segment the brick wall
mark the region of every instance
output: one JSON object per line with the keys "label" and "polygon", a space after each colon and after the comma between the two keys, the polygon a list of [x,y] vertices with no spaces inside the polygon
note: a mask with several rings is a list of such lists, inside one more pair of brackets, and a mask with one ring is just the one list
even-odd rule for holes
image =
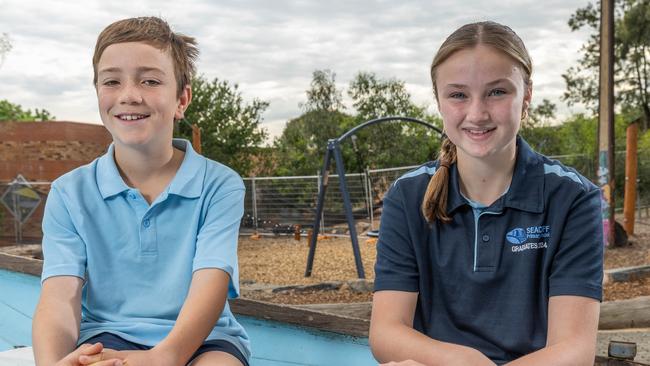
{"label": "brick wall", "polygon": [[[65,173],[75,168],[88,163],[104,153],[111,140],[111,136],[103,126],[91,124],[70,122],[0,122],[0,196],[7,190],[7,184],[20,174],[31,182],[50,182]],[[42,197],[42,202],[34,213],[27,221],[23,227],[23,236],[26,241],[38,241],[42,237],[41,222],[45,200],[50,185],[44,184],[32,186]],[[14,241],[15,234],[13,216],[0,204],[0,241]]]}

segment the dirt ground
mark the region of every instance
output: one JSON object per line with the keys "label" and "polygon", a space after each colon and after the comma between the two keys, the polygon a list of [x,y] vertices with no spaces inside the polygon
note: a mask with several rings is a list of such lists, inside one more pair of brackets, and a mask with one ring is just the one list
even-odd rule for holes
{"label": "dirt ground", "polygon": [[[247,236],[241,236],[239,246],[240,279],[244,289],[243,296],[255,299],[279,303],[294,304],[349,302],[362,302],[371,301],[372,293],[358,293],[344,285],[338,290],[316,291],[286,291],[279,293],[271,293],[267,291],[245,291],[249,286],[265,284],[280,285],[304,285],[335,281],[348,281],[357,279],[351,244],[349,237],[335,237],[319,240],[311,277],[304,277],[309,247],[306,238],[296,241],[290,236],[263,236],[258,240],[253,240]],[[650,264],[650,222],[646,223],[637,223],[634,236],[630,238],[630,245],[619,248],[608,248],[605,253],[605,268],[609,269]],[[638,281],[606,284],[604,291],[605,300],[610,301],[650,295],[650,278]],[[367,280],[372,281],[374,277],[373,267],[376,255],[375,242],[360,237],[359,243]]]}

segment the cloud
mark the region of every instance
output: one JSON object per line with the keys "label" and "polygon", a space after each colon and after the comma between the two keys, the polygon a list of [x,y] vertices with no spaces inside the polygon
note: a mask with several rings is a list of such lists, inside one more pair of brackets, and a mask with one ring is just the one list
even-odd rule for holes
{"label": "cloud", "polygon": [[417,103],[433,108],[428,69],[434,54],[446,36],[459,26],[470,21],[490,19],[510,25],[525,41],[535,63],[535,97],[545,97],[561,105],[559,98],[564,88],[561,75],[578,57],[578,49],[587,37],[587,33],[571,32],[566,24],[572,12],[588,3],[582,0],[542,1],[524,0],[495,2],[445,0],[432,2],[423,0],[394,1],[342,0],[326,2],[301,0],[251,0],[233,1],[191,0],[183,2],[168,2],[123,0],[103,1],[58,1],[46,6],[35,0],[0,0],[0,32],[9,32],[15,46],[0,69],[0,97],[30,108],[46,108],[58,117],[79,121],[98,121],[94,91],[90,83],[92,79],[91,58],[96,37],[103,28],[113,21],[130,16],[155,15],[164,17],[175,30],[196,37],[202,50],[197,69],[208,78],[218,77],[240,85],[240,89],[247,100],[258,98],[272,103],[264,115],[265,123],[277,132],[284,122],[301,114],[299,103],[304,102],[313,70],[327,68],[336,72],[338,85],[345,87],[358,71],[371,71],[383,78],[396,78],[404,81]]}

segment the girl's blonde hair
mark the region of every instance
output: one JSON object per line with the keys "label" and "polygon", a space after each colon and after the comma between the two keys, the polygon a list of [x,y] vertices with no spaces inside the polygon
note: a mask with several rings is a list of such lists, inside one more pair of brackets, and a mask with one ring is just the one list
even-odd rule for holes
{"label": "girl's blonde hair", "polygon": [[[522,40],[511,28],[491,21],[484,21],[464,25],[451,34],[443,43],[433,59],[430,72],[432,80],[434,96],[438,102],[438,94],[436,82],[436,74],[438,67],[454,53],[461,50],[474,48],[479,45],[489,46],[512,58],[520,66],[526,87],[531,85],[532,61]],[[450,166],[456,162],[456,146],[445,136],[442,143],[438,167],[429,182],[423,201],[421,209],[424,216],[430,224],[438,220],[446,224],[452,220],[447,213],[448,183]]]}

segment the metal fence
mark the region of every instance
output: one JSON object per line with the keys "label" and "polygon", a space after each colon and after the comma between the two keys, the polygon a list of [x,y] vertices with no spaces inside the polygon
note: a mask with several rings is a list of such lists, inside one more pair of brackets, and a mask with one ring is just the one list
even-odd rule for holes
{"label": "metal fence", "polygon": [[[311,176],[259,177],[243,178],[247,191],[245,199],[245,211],[241,226],[241,233],[248,234],[255,232],[273,234],[294,233],[295,225],[300,225],[303,232],[308,231],[313,224],[320,179],[318,175]],[[358,232],[362,233],[370,229],[377,229],[383,196],[388,190],[393,181],[416,166],[406,166],[386,169],[368,169],[362,173],[347,174],[346,178]],[[36,209],[19,226],[13,215],[4,204],[0,204],[0,240],[7,242],[17,241],[30,242],[38,242],[42,235],[40,228],[44,203],[50,186],[50,182],[28,182],[41,199]],[[330,175],[321,226],[324,233],[346,235],[347,226],[338,175]],[[638,155],[637,200],[637,218],[650,218],[650,150],[639,150]],[[575,154],[552,157],[567,165],[571,166],[590,180],[595,181],[597,168],[596,159],[590,155]],[[616,182],[615,202],[618,210],[622,210],[625,176],[625,152],[616,152]],[[0,197],[8,190],[10,182],[0,182]]]}
{"label": "metal fence", "polygon": [[[650,150],[646,149],[637,151],[637,200],[636,204],[637,214],[645,217],[649,217],[650,203]],[[573,154],[550,157],[561,162],[565,165],[575,168],[581,174],[593,182],[597,182],[597,173],[598,165],[596,160],[592,155],[580,154]],[[623,204],[625,177],[626,151],[619,151],[615,153],[615,205],[616,211],[622,211]]]}
{"label": "metal fence", "polygon": [[[247,193],[245,211],[245,218],[242,223],[242,232],[247,233],[256,231],[277,234],[294,233],[294,224],[308,230],[313,225],[318,189],[320,181],[318,175],[300,177],[280,177],[246,178]],[[407,166],[394,168],[367,170],[363,173],[345,175],[347,182],[358,232],[362,233],[369,229],[377,229],[383,196],[395,180],[416,166]],[[326,233],[343,234],[347,233],[347,224],[337,175],[331,175],[325,201],[325,206],[321,230]],[[637,218],[650,217],[650,150],[639,150],[638,155],[637,200]],[[573,154],[549,157],[559,161],[565,165],[572,167],[591,181],[596,182],[597,176],[597,162],[594,156],[585,154]],[[625,151],[615,153],[616,179],[615,203],[617,211],[622,211],[625,176]]]}
{"label": "metal fence", "polygon": [[[275,234],[294,233],[296,225],[300,225],[302,229],[308,230],[313,224],[321,178],[318,174],[311,176],[263,177],[244,178],[244,182],[247,190],[245,201],[245,213],[242,222],[242,232],[269,232]],[[376,228],[375,213],[384,195],[394,180],[414,167],[410,166],[386,169],[367,170],[363,173],[345,174],[353,211],[353,216],[364,231],[369,228]],[[347,229],[347,225],[338,175],[330,175],[325,200],[321,226],[323,231],[332,234],[344,234]]]}

